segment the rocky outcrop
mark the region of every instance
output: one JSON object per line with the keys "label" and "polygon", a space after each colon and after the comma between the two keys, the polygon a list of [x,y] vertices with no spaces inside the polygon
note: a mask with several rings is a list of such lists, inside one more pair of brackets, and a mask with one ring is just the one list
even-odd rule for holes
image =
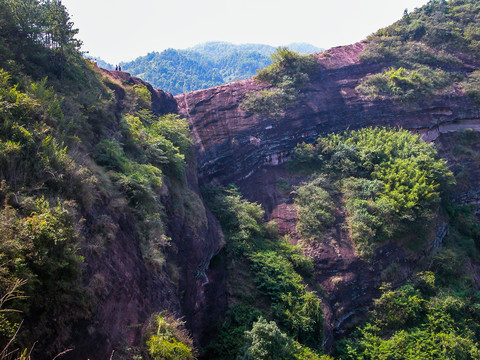
{"label": "rocky outcrop", "polygon": [[[459,131],[467,129],[472,129],[476,131],[480,131],[480,118],[474,118],[470,119],[466,118],[456,119],[446,120],[434,126],[426,128],[417,128],[411,129],[417,133],[427,142],[433,142],[437,140],[441,134],[445,134]],[[453,115],[452,110],[450,109],[446,109],[446,115],[449,116]]]}
{"label": "rocky outcrop", "polygon": [[94,216],[109,216],[113,224],[118,224],[115,235],[108,247],[100,252],[87,252],[85,257],[86,267],[84,274],[91,290],[92,308],[91,320],[88,325],[87,331],[80,325],[80,335],[67,358],[74,359],[84,359],[88,358],[107,359],[115,352],[119,354],[127,353],[129,347],[136,346],[141,343],[142,326],[153,313],[166,309],[174,313],[181,313],[181,304],[177,296],[177,291],[174,283],[166,277],[159,276],[153,272],[144,259],[138,239],[135,233],[135,221],[124,214],[111,212],[106,208],[99,208]]}
{"label": "rocky outcrop", "polygon": [[[79,336],[72,351],[66,355],[73,359],[109,359],[113,352],[128,359],[133,354],[129,349],[137,347],[142,343],[142,331],[152,314],[166,310],[185,320],[198,345],[205,345],[215,330],[218,319],[226,309],[225,274],[222,264],[211,266],[211,260],[223,247],[223,236],[218,221],[205,206],[201,197],[197,178],[196,157],[192,154],[186,168],[184,180],[176,180],[179,184],[173,184],[165,177],[160,197],[165,213],[161,220],[166,226],[166,234],[171,240],[171,245],[166,253],[165,266],[160,270],[151,264],[139,238],[136,219],[124,208],[125,204],[113,204],[117,200],[107,198],[86,216],[86,222],[93,225],[99,216],[107,219],[113,237],[105,247],[87,246],[84,252],[85,264],[84,278],[91,292],[92,306],[90,323],[78,325]],[[177,104],[172,95],[156,89],[139,79],[122,72],[102,70],[104,75],[128,85],[142,84],[148,88],[152,96],[152,111],[158,115],[177,112]],[[116,115],[120,119],[125,90],[113,80],[107,84],[115,91],[118,107]],[[179,197],[192,205],[194,209],[189,212],[185,211],[185,203],[180,203]],[[85,234],[89,243],[89,234]]]}
{"label": "rocky outcrop", "polygon": [[[171,113],[177,113],[177,103],[171,94],[159,89],[155,89],[148,83],[136,77],[132,76],[128,73],[120,71],[101,69],[99,69],[102,73],[111,78],[120,81],[124,84],[132,86],[135,85],[145,85],[151,94],[152,109],[156,114],[161,115]],[[123,90],[120,86],[116,86],[112,82],[110,85],[116,94],[117,98],[121,99],[124,97]]]}
{"label": "rocky outcrop", "polygon": [[[289,157],[292,150],[299,142],[313,142],[319,135],[371,126],[403,127],[419,134],[427,141],[441,142],[454,132],[466,128],[480,129],[480,107],[473,104],[460,88],[456,88],[425,103],[405,106],[386,100],[369,100],[356,91],[359,80],[368,74],[378,72],[385,64],[360,62],[359,57],[366,43],[358,43],[350,46],[334,48],[318,55],[319,63],[318,71],[311,76],[311,85],[303,90],[299,103],[287,109],[280,118],[272,118],[243,111],[239,105],[246,93],[259,90],[265,86],[251,79],[173,97],[125,73],[113,71],[104,71],[108,75],[124,83],[145,85],[152,92],[152,109],[159,114],[177,112],[187,118],[190,124],[196,147],[196,164],[192,163],[187,173],[188,188],[198,196],[197,178],[202,182],[237,183],[246,197],[263,205],[268,218],[278,222],[281,233],[291,233],[295,241],[296,210],[290,195],[278,188],[278,181],[286,177],[292,185],[298,185],[303,179],[291,177],[282,165]],[[108,331],[123,328],[117,335],[129,344],[137,342],[138,330],[132,330],[133,324],[145,321],[146,315],[164,307],[183,314],[198,343],[206,344],[214,331],[216,321],[226,308],[225,281],[225,268],[211,261],[220,249],[222,240],[217,220],[206,210],[206,221],[196,227],[187,226],[187,218],[175,216],[173,198],[166,195],[164,203],[170,219],[169,233],[178,251],[170,253],[170,260],[179,265],[179,287],[185,291],[179,295],[176,287],[167,280],[161,281],[150,276],[141,259],[138,246],[132,245],[124,235],[102,260],[101,270],[91,269],[93,280],[97,273],[110,274],[103,282],[115,284],[135,284],[111,290],[107,296],[119,299],[101,304],[99,321],[106,330],[103,336],[110,339]],[[306,251],[315,259],[316,279],[326,293],[324,304],[326,319],[325,339],[327,347],[332,344],[332,340],[354,326],[364,314],[382,281],[382,271],[400,271],[406,279],[416,266],[423,266],[421,257],[406,253],[393,243],[379,248],[372,263],[363,262],[355,254],[353,243],[343,226],[345,214],[337,212],[336,224],[324,243],[309,246]],[[439,230],[432,234],[432,250],[448,229],[439,222]],[[128,305],[130,300],[139,296],[142,290],[150,293],[141,304]],[[119,323],[114,311],[128,312],[132,313]],[[477,182],[471,182],[466,189],[475,195],[480,192],[470,188]],[[465,66],[459,65],[457,71],[467,71]],[[117,274],[113,269],[125,269]],[[128,257],[122,261],[120,254]],[[121,102],[122,94],[117,94]]]}
{"label": "rocky outcrop", "polygon": [[180,277],[178,287],[178,294],[181,305],[181,312],[177,315],[183,315],[185,321],[192,334],[197,345],[204,346],[208,344],[215,332],[218,324],[218,319],[222,317],[227,308],[226,285],[226,275],[224,264],[215,264],[211,261],[222,249],[224,243],[223,234],[219,222],[208,209],[201,198],[195,165],[195,159],[192,159],[187,174],[187,185],[190,196],[184,200],[191,202],[198,201],[200,206],[197,210],[201,216],[206,216],[199,222],[192,222],[192,214],[185,212],[184,216],[179,217],[172,208],[179,205],[175,203],[176,199],[170,197],[164,201],[169,213],[170,225],[169,232],[176,250],[170,257],[170,260],[174,260],[180,271]]}
{"label": "rocky outcrop", "polygon": [[[313,142],[319,135],[372,126],[402,127],[420,135],[428,142],[440,142],[459,130],[471,128],[480,132],[480,107],[473,103],[458,86],[428,102],[405,106],[388,100],[370,100],[355,91],[359,81],[368,74],[377,72],[388,65],[377,63],[364,63],[358,59],[366,43],[358,43],[350,46],[334,48],[318,55],[319,63],[318,71],[311,75],[311,85],[302,91],[302,96],[298,104],[287,109],[280,119],[257,115],[241,110],[239,105],[246,93],[261,89],[264,85],[248,80],[176,96],[180,113],[189,120],[196,144],[199,178],[201,182],[236,183],[249,200],[263,204],[267,218],[277,221],[281,233],[290,233],[295,242],[296,210],[291,197],[278,188],[278,181],[286,179],[292,185],[297,185],[303,180],[289,174],[282,165],[289,157],[292,150],[299,142]],[[316,279],[327,295],[324,302],[326,328],[325,335],[327,349],[332,343],[332,339],[343,334],[361,321],[373,298],[379,295],[379,287],[390,272],[396,272],[399,279],[407,279],[415,271],[428,269],[429,262],[424,259],[444,238],[448,229],[439,217],[424,253],[412,254],[393,243],[379,247],[371,264],[356,257],[353,244],[343,226],[345,215],[339,212],[336,216],[336,224],[321,244],[312,244],[305,250],[315,259]],[[461,191],[479,194],[477,181],[470,183]],[[471,71],[468,65],[458,65],[457,71]],[[448,156],[449,148],[442,155]],[[480,174],[473,175],[480,179]]]}
{"label": "rocky outcrop", "polygon": [[[389,100],[369,100],[360,94],[355,89],[360,79],[370,73],[378,72],[385,64],[360,62],[359,57],[366,44],[358,43],[350,46],[334,48],[317,55],[319,59],[318,71],[311,76],[311,85],[302,91],[302,98],[298,104],[286,109],[284,116],[275,119],[265,116],[260,116],[241,110],[239,105],[246,93],[260,89],[262,85],[251,79],[213,88],[176,96],[180,113],[189,119],[196,142],[200,181],[218,180],[223,183],[233,182],[246,178],[263,166],[274,165],[282,163],[296,144],[303,141],[312,142],[321,134],[371,126],[403,127],[419,133],[430,141],[435,140],[439,133],[452,131],[456,128],[473,127],[480,129],[480,107],[474,105],[471,101],[458,87],[447,94],[434,98],[431,102],[409,106],[402,106]],[[467,66],[459,65],[458,71],[467,71]]]}

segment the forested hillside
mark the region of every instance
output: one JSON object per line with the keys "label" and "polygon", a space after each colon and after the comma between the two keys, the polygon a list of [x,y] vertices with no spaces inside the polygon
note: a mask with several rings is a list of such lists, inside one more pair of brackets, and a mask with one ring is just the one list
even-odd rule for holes
{"label": "forested hillside", "polygon": [[[152,356],[158,358],[158,349],[172,347],[185,358],[194,358],[192,337],[178,318],[182,308],[188,311],[188,306],[178,294],[179,285],[188,294],[187,303],[199,301],[195,276],[202,272],[221,241],[215,220],[204,207],[196,186],[195,169],[188,165],[193,156],[188,124],[175,113],[176,106],[172,96],[155,89],[138,79],[114,77],[83,58],[79,50],[80,42],[65,7],[58,1],[1,0],[0,5],[0,334],[0,359],[105,358],[127,359]],[[175,262],[178,253],[189,269]],[[201,248],[193,251],[195,241],[201,242]]]}
{"label": "forested hillside", "polygon": [[[434,0],[413,13],[405,13],[402,19],[389,27],[380,30],[368,38],[366,48],[362,56],[362,61],[371,63],[388,62],[390,66],[379,73],[367,76],[361,82],[358,89],[362,93],[372,99],[388,97],[404,103],[424,100],[442,92],[451,91],[453,86],[460,84],[473,100],[478,102],[479,96],[478,92],[479,76],[478,68],[480,53],[480,5],[475,1],[456,1]],[[464,61],[466,75],[452,70]]]}
{"label": "forested hillside", "polygon": [[[155,87],[174,94],[178,94],[215,86],[236,80],[250,78],[259,70],[270,64],[270,55],[275,52],[275,48],[269,45],[253,44],[236,45],[223,42],[209,42],[184,50],[169,49],[160,53],[154,52],[130,62],[121,63],[122,69],[149,82]],[[308,44],[294,43],[286,46],[291,50],[306,53],[311,53],[321,51],[320,49]]]}
{"label": "forested hillside", "polygon": [[476,0],[433,0],[360,43],[306,56],[283,47],[274,51],[268,46],[207,43],[187,50],[153,53],[123,66],[123,70],[152,77],[155,87],[167,82],[177,93],[257,74],[254,78],[174,97],[124,72],[102,70],[79,52],[80,41],[66,9],[59,0],[0,0],[0,360],[83,359],[348,360],[480,359],[480,72],[480,3]]}

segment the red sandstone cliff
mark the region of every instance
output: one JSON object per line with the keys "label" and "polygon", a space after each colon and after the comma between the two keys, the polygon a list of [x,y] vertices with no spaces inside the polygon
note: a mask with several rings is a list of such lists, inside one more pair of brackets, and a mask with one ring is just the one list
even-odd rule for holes
{"label": "red sandstone cliff", "polygon": [[[370,101],[355,90],[360,79],[371,73],[376,73],[387,65],[379,63],[363,63],[358,59],[366,43],[361,42],[348,46],[334,48],[318,55],[319,63],[318,71],[311,76],[311,86],[302,91],[303,97],[298,104],[287,109],[283,118],[276,119],[245,112],[239,108],[239,104],[246,93],[257,89],[263,85],[251,80],[241,81],[209,89],[197,91],[176,96],[180,113],[189,120],[196,143],[199,175],[202,180],[216,179],[222,182],[232,182],[244,178],[264,165],[275,165],[282,162],[297,143],[304,141],[313,141],[321,134],[370,126],[381,126],[402,127],[420,132],[427,140],[432,141],[442,132],[449,132],[461,127],[472,127],[480,129],[480,109],[458,88],[418,106],[405,107],[388,100]],[[472,64],[461,64],[454,70],[461,72],[472,71]]]}
{"label": "red sandstone cliff", "polygon": [[[292,178],[282,165],[298,142],[312,142],[321,134],[371,126],[403,127],[418,133],[428,142],[435,141],[444,144],[440,148],[443,157],[449,157],[447,146],[449,133],[465,128],[480,130],[480,109],[457,87],[424,103],[406,106],[387,100],[369,100],[355,91],[360,79],[371,73],[379,72],[386,64],[361,62],[359,58],[365,46],[365,42],[334,48],[317,55],[319,62],[318,71],[311,76],[311,85],[302,91],[302,98],[298,104],[287,109],[283,117],[275,119],[246,112],[240,109],[239,105],[246,93],[265,86],[253,80],[247,80],[176,96],[180,113],[189,120],[196,144],[199,176],[201,182],[237,183],[249,200],[259,202],[264,206],[268,218],[277,221],[281,232],[291,234],[295,239],[296,211],[292,199],[277,188],[278,179],[288,179],[294,186],[303,179]],[[404,279],[423,266],[424,254],[412,256],[395,244],[387,244],[379,249],[372,263],[366,263],[355,255],[354,246],[347,231],[343,228],[345,214],[338,210],[334,227],[321,244],[310,244],[306,251],[315,260],[316,280],[325,291],[324,307],[326,318],[325,334],[328,348],[332,338],[355,326],[378,292],[382,279],[381,272],[392,263],[396,263]],[[457,196],[465,201],[474,202],[480,200],[480,171],[472,169],[471,181],[458,192]],[[445,226],[440,215],[436,222],[435,230],[430,234],[431,245],[425,252],[431,251],[445,236]],[[457,66],[453,71],[464,72],[472,71],[475,65],[463,63]]]}
{"label": "red sandstone cliff", "polygon": [[[333,48],[322,54],[318,54],[319,64],[318,71],[311,76],[311,85],[302,91],[301,102],[287,109],[279,120],[242,111],[239,105],[245,94],[265,86],[253,80],[246,80],[173,97],[125,73],[104,71],[110,76],[130,84],[144,83],[152,94],[152,109],[159,114],[177,111],[189,120],[196,147],[196,165],[192,163],[188,172],[188,186],[198,195],[197,175],[200,182],[237,183],[248,198],[263,205],[269,218],[277,221],[281,232],[295,235],[296,211],[291,198],[277,189],[278,179],[290,177],[283,164],[296,144],[303,141],[312,142],[321,134],[370,126],[390,126],[407,128],[419,133],[428,141],[448,142],[449,133],[467,127],[480,130],[480,110],[458,87],[421,105],[406,107],[387,100],[370,101],[355,90],[359,80],[368,74],[377,72],[385,65],[378,63],[362,63],[358,58],[366,44],[359,43],[349,46]],[[222,246],[217,221],[208,212],[208,224],[201,229],[187,228],[186,219],[174,218],[170,225],[170,233],[179,250],[177,254],[170,254],[172,260],[181,264],[181,288],[186,289],[182,297],[175,293],[173,286],[145,276],[137,249],[126,239],[118,242],[119,248],[112,248],[91,270],[92,276],[109,274],[105,282],[128,283],[124,288],[107,290],[107,296],[117,299],[105,301],[99,312],[104,330],[125,328],[116,337],[125,337],[128,343],[135,343],[138,332],[128,328],[129,324],[144,322],[147,313],[166,307],[183,313],[197,340],[201,343],[208,341],[214,331],[215,323],[226,307],[224,268],[210,269],[209,262]],[[328,346],[333,338],[354,326],[375,295],[382,280],[380,274],[392,262],[400,263],[400,270],[408,276],[422,260],[422,255],[412,257],[393,243],[379,248],[373,264],[366,263],[355,255],[353,243],[342,226],[345,214],[338,210],[335,225],[322,244],[311,245],[305,251],[315,259],[316,280],[325,291],[326,338]],[[471,202],[480,199],[479,182],[480,176],[478,170],[459,196]],[[437,221],[438,233],[431,233],[432,242],[441,241],[443,225],[441,217]],[[143,290],[149,294],[141,304],[132,305],[128,299],[139,298]],[[117,311],[129,313],[128,321],[115,320]],[[455,71],[471,71],[471,64],[460,64]],[[163,199],[168,212],[172,205],[167,196]],[[124,95],[120,89],[114,89],[119,102]],[[448,146],[443,143],[444,155],[448,158]],[[293,184],[299,183],[302,178],[291,179]],[[121,259],[126,253],[130,254],[125,261]],[[132,268],[139,270],[132,273],[126,270]],[[116,273],[113,269],[126,269]],[[124,224],[128,230],[128,219]]]}

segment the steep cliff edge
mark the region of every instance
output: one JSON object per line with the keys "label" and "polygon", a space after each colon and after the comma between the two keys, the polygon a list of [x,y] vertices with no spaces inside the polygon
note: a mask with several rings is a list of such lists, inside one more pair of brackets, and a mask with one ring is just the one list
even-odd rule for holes
{"label": "steep cliff edge", "polygon": [[[457,84],[447,91],[425,101],[405,105],[392,100],[371,100],[357,90],[360,80],[372,73],[378,73],[388,65],[384,63],[360,61],[360,56],[367,45],[363,42],[352,45],[334,48],[318,55],[318,71],[310,75],[311,84],[303,90],[299,103],[285,110],[284,116],[273,118],[244,111],[238,106],[247,93],[269,87],[252,79],[176,96],[180,113],[188,119],[196,144],[200,183],[237,184],[244,195],[251,201],[260,203],[266,211],[266,217],[277,222],[281,233],[290,235],[296,242],[297,211],[292,199],[279,185],[283,180],[297,186],[309,177],[292,176],[283,164],[288,160],[295,146],[301,142],[313,143],[320,135],[368,127],[383,127],[404,128],[418,134],[427,142],[439,142],[441,156],[450,158],[444,143],[451,133],[468,129],[480,130],[480,109]],[[428,269],[428,256],[441,242],[446,234],[444,218],[438,214],[429,244],[420,254],[413,254],[392,243],[380,247],[371,262],[366,262],[357,256],[354,244],[345,228],[345,216],[340,207],[335,216],[335,225],[321,244],[309,244],[304,251],[314,259],[317,282],[325,292],[325,347],[331,349],[333,339],[341,336],[361,323],[374,298],[380,296],[379,288],[385,278],[386,269],[394,265],[400,274],[398,285],[417,272]],[[478,176],[473,175],[469,184],[456,188],[454,197],[473,203],[478,192]],[[475,64],[469,60],[455,65],[453,72],[468,73],[475,69]]]}
{"label": "steep cliff edge", "polygon": [[[197,346],[203,346],[211,337],[226,307],[225,274],[221,264],[210,266],[211,259],[222,249],[224,242],[219,223],[205,205],[199,191],[196,160],[186,121],[177,115],[177,104],[172,96],[122,72],[101,70],[75,52],[71,57],[69,79],[60,81],[56,78],[35,81],[20,71],[12,74],[25,78],[21,84],[14,83],[9,73],[0,69],[0,100],[2,109],[0,139],[0,179],[2,264],[1,293],[21,294],[17,312],[12,312],[12,322],[3,316],[0,320],[9,330],[18,331],[16,321],[25,319],[17,340],[12,332],[0,335],[6,346],[29,349],[33,346],[32,358],[49,360],[57,355],[72,359],[130,359],[145,353],[148,329],[162,312],[173,322],[187,322]],[[5,144],[12,144],[17,153],[3,152]]]}
{"label": "steep cliff edge", "polygon": [[[296,144],[300,142],[312,142],[321,134],[371,126],[403,127],[424,135],[427,140],[432,141],[442,132],[450,132],[458,128],[479,127],[480,109],[459,89],[455,89],[447,94],[433,98],[427,103],[406,107],[392,101],[370,100],[356,91],[360,79],[385,67],[387,64],[361,62],[359,58],[366,44],[359,43],[349,46],[334,48],[318,55],[319,63],[318,71],[311,75],[311,86],[303,90],[303,98],[299,104],[287,109],[283,117],[276,119],[256,115],[243,111],[238,107],[246,93],[259,89],[263,86],[252,80],[241,81],[226,85],[176,96],[179,106],[179,113],[187,117],[190,122],[198,151],[199,176],[202,181],[209,181],[215,179],[223,183],[235,182],[239,179],[244,178],[264,165],[276,165],[283,162]],[[472,71],[471,64],[461,64],[456,71]]]}
{"label": "steep cliff edge", "polygon": [[[172,357],[195,358],[196,346],[200,355],[211,360],[266,358],[253,342],[258,334],[272,357],[325,360],[324,352],[334,353],[335,339],[340,359],[362,359],[367,345],[373,358],[386,349],[397,354],[411,349],[434,358],[479,358],[480,316],[478,309],[480,282],[480,71],[480,3],[475,0],[434,0],[363,42],[304,57],[279,48],[277,62],[263,72],[265,83],[252,79],[174,97],[124,72],[102,70],[83,58],[62,2],[0,1],[0,263],[0,343],[4,352],[29,353],[36,359],[137,359],[166,358],[165,352],[180,350],[184,355]],[[238,106],[250,94],[276,96],[276,110]],[[64,31],[68,38],[54,40],[57,29]],[[268,346],[269,335],[275,335],[275,346]],[[19,311],[5,311],[5,301],[8,305]],[[235,183],[239,188],[217,186]]]}
{"label": "steep cliff edge", "polygon": [[[287,109],[280,119],[257,115],[243,110],[238,106],[247,93],[269,87],[252,79],[172,97],[124,73],[110,72],[110,76],[130,85],[144,84],[152,94],[152,107],[159,114],[177,111],[188,119],[195,143],[198,174],[201,183],[236,183],[249,200],[259,202],[266,209],[266,217],[277,222],[281,234],[289,234],[296,240],[297,211],[292,199],[279,186],[279,181],[287,180],[298,185],[307,177],[291,176],[283,164],[290,156],[295,146],[301,142],[314,142],[319,135],[367,127],[402,127],[420,135],[428,142],[443,142],[442,155],[448,158],[451,151],[444,143],[449,134],[466,129],[480,130],[480,108],[457,86],[422,103],[400,104],[392,100],[371,100],[357,90],[360,80],[369,74],[379,72],[386,64],[361,61],[360,57],[367,43],[362,42],[349,46],[334,48],[316,55],[319,63],[317,71],[310,76],[311,82],[302,92],[300,103]],[[385,269],[395,263],[405,280],[416,271],[429,268],[424,252],[414,256],[395,244],[388,244],[379,248],[372,262],[365,262],[356,255],[353,242],[344,227],[345,213],[339,208],[332,231],[321,244],[310,244],[304,251],[314,260],[317,282],[325,292],[324,306],[325,318],[325,345],[328,350],[334,339],[349,331],[361,322],[373,299],[380,295],[379,287],[383,281]],[[225,268],[217,267],[209,268],[210,259],[220,250],[219,230],[213,218],[208,214],[208,225],[199,235],[198,230],[185,229],[184,224],[189,220],[175,218],[172,201],[167,195],[164,203],[172,219],[170,232],[174,243],[179,247],[177,253],[169,255],[182,267],[182,276],[178,288],[186,289],[179,302],[168,304],[164,300],[160,308],[174,308],[183,313],[199,344],[207,344],[213,334],[217,320],[226,309]],[[474,203],[478,194],[476,176],[467,185],[457,188],[457,198],[465,202]],[[443,216],[436,218],[435,230],[430,237],[432,243],[425,251],[433,250],[445,236]],[[194,165],[190,163],[187,177],[190,188],[198,195]],[[474,67],[470,61],[456,65],[452,71],[469,73]],[[121,90],[116,89],[117,99],[121,101]],[[199,243],[198,238],[216,240]],[[168,283],[160,286],[168,289]],[[129,342],[138,343],[138,338]],[[175,299],[173,292],[169,299]]]}
{"label": "steep cliff edge", "polygon": [[[211,258],[220,251],[223,245],[223,236],[218,222],[202,202],[198,185],[195,155],[190,154],[184,179],[170,181],[167,177],[160,193],[160,200],[164,208],[163,220],[166,226],[166,235],[172,240],[166,251],[167,268],[159,272],[149,262],[138,233],[138,221],[127,211],[118,213],[112,208],[111,199],[105,199],[103,204],[99,204],[93,213],[88,214],[87,222],[95,223],[94,218],[110,215],[115,225],[115,237],[107,248],[99,253],[86,253],[87,270],[84,276],[90,287],[94,289],[94,303],[93,316],[88,332],[90,336],[83,338],[72,354],[73,358],[87,357],[108,358],[114,350],[118,356],[134,356],[127,349],[141,345],[144,326],[153,314],[165,310],[184,318],[198,345],[205,345],[217,325],[216,320],[225,310],[225,275],[221,267],[209,268]],[[145,85],[151,95],[151,110],[155,115],[171,114],[177,111],[176,103],[172,96],[126,73],[101,69],[102,73],[114,81],[107,84],[115,93],[118,122],[126,100],[125,86]]]}

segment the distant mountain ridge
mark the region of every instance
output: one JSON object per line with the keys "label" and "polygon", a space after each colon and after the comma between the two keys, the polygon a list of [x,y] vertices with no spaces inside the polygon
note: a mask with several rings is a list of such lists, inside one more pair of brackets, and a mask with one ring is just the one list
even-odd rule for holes
{"label": "distant mountain ridge", "polygon": [[[153,52],[129,62],[121,62],[120,64],[123,70],[150,83],[155,87],[174,94],[178,94],[211,87],[237,80],[250,78],[259,70],[271,64],[270,55],[275,51],[276,47],[263,44],[242,44],[238,45],[225,42],[208,42],[186,49],[168,49],[161,52]],[[307,43],[293,43],[285,46],[290,49],[302,53],[312,53],[324,50]],[[105,65],[109,68],[114,68],[109,64],[96,57],[98,63]]]}
{"label": "distant mountain ridge", "polygon": [[[238,44],[234,44],[226,42],[213,41],[196,45],[190,48],[184,50],[197,52],[209,57],[224,56],[240,51],[249,52],[258,52],[263,55],[270,56],[275,51],[277,47],[269,45],[252,43]],[[304,54],[309,54],[325,50],[307,43],[291,43],[287,45],[282,45],[292,50]]]}

